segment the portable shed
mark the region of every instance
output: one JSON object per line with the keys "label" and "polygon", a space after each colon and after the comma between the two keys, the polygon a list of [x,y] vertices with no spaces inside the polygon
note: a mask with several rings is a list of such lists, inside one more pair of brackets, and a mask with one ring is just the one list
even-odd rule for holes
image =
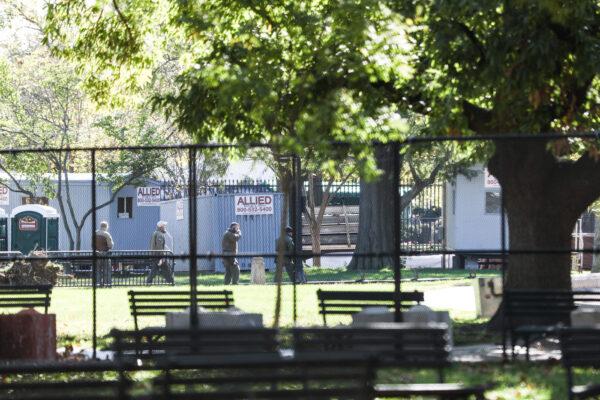
{"label": "portable shed", "polygon": [[24,254],[28,254],[32,251],[37,250],[59,250],[59,213],[53,207],[35,204],[29,204],[16,207],[11,211],[11,251],[19,251]]}

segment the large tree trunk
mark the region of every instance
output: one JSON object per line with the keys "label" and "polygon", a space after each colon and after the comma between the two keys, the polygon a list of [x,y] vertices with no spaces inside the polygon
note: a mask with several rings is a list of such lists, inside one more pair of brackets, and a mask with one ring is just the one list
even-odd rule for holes
{"label": "large tree trunk", "polygon": [[[323,207],[327,206],[321,203],[323,199],[322,192],[322,180],[320,176],[318,178],[319,186],[318,190],[315,186],[316,175],[309,174],[308,179],[308,189],[305,193],[306,203],[303,208],[303,214],[308,223],[311,237],[311,247],[313,255],[313,267],[321,267],[321,252],[320,233],[322,221],[322,215]],[[319,213],[316,212],[316,199],[317,189],[321,194],[321,196]]]}
{"label": "large tree trunk", "polygon": [[497,143],[495,155],[490,159],[489,166],[490,171],[500,182],[508,219],[509,241],[509,249],[520,254],[509,254],[506,289],[571,289],[570,273],[571,267],[571,237],[573,228],[578,218],[589,203],[583,187],[572,186],[566,171],[567,166],[556,159],[547,149],[547,143],[519,141]]}
{"label": "large tree trunk", "polygon": [[[509,256],[506,288],[513,289],[571,289],[570,272],[571,268],[571,245],[572,231],[577,218],[561,212],[556,207],[551,205],[552,198],[544,199],[544,204],[529,203],[521,196],[507,204],[508,222],[510,230],[509,246],[511,250],[523,251],[525,254],[513,254]],[[549,251],[549,253],[526,253],[530,251]]]}
{"label": "large tree trunk", "polygon": [[[361,178],[360,187],[359,228],[355,253],[348,267],[353,270],[373,270],[393,266],[394,240],[394,194],[399,188],[394,187],[394,179],[393,175],[394,167],[393,146],[378,146],[375,150],[375,156],[378,168],[382,171],[382,175],[374,182],[367,182]],[[362,254],[385,253],[385,256],[370,256],[364,257],[356,254]]]}

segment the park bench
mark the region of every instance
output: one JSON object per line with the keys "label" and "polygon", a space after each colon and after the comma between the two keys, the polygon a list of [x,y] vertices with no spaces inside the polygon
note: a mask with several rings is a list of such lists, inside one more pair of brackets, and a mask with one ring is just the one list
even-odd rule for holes
{"label": "park bench", "polygon": [[478,267],[479,270],[489,270],[487,269],[501,270],[503,266],[504,262],[502,258],[501,258],[482,257],[484,258],[479,258],[477,259]]}
{"label": "park bench", "polygon": [[[327,291],[319,289],[317,295],[320,308],[319,312],[322,316],[324,325],[327,325],[327,315],[352,315],[363,310],[364,307],[386,307],[392,309],[395,307],[396,294],[393,292],[369,291]],[[408,308],[424,300],[423,292],[413,291],[415,292],[402,292],[398,294],[402,308]]]}
{"label": "park bench", "polygon": [[[131,314],[134,319],[134,326],[136,331],[139,330],[138,323],[138,317],[164,316],[171,312],[184,311],[190,307],[191,291],[136,291],[132,290],[128,292]],[[210,310],[224,310],[234,306],[233,292],[226,290],[220,291],[197,291],[196,298],[198,306]]]}
{"label": "park bench", "polygon": [[[130,399],[129,393],[130,383],[125,374],[118,364],[106,361],[96,362],[46,362],[42,363],[38,362],[33,363],[5,364],[0,365],[0,376],[4,377],[0,386],[0,398],[12,400],[124,400]],[[117,377],[112,379],[107,379],[105,372]]]}
{"label": "park bench", "polygon": [[469,386],[461,384],[444,383],[444,370],[450,366],[447,328],[446,324],[433,324],[427,327],[420,327],[413,324],[381,324],[375,324],[367,328],[293,328],[294,355],[298,357],[314,354],[331,354],[333,358],[338,354],[349,353],[366,357],[375,357],[377,369],[386,367],[418,369],[431,369],[437,372],[438,382],[422,384],[379,384],[374,386],[375,398],[409,398],[417,396],[431,396],[441,398],[470,398],[483,399],[485,392],[492,386],[488,385]]}
{"label": "park bench", "polygon": [[13,309],[18,308],[43,308],[46,315],[50,304],[50,297],[52,290],[52,285],[36,285],[34,286],[0,286],[0,308],[9,308]]}
{"label": "park bench", "polygon": [[161,375],[153,380],[153,400],[177,400],[181,399],[208,400],[232,399],[241,400],[251,399],[330,400],[336,399],[359,400],[372,400],[373,369],[370,360],[352,355],[334,358],[321,355],[317,357],[301,359],[285,358],[273,355],[261,356],[240,356],[215,356],[211,357],[172,359],[163,365]]}
{"label": "park bench", "polygon": [[526,360],[530,359],[530,344],[533,337],[549,337],[556,336],[560,326],[570,326],[571,311],[577,308],[578,304],[589,303],[596,303],[600,306],[600,291],[594,290],[579,290],[575,291],[553,290],[505,290],[503,297],[503,316],[502,321],[504,334],[503,338],[503,349],[506,349],[507,340],[510,340],[512,358],[516,357],[514,349],[519,339],[523,338],[526,351]]}
{"label": "park bench", "polygon": [[198,355],[233,354],[260,354],[277,353],[279,348],[278,337],[278,330],[267,328],[214,328],[186,329],[145,328],[138,331],[129,331],[113,330],[109,333],[113,340],[111,348],[115,353],[115,358],[124,361],[131,359],[137,359],[156,360],[177,354],[182,355]]}
{"label": "park bench", "polygon": [[567,328],[561,329],[559,333],[562,357],[562,364],[566,370],[568,397],[569,400],[579,399],[596,398],[600,395],[600,383],[591,383],[583,385],[576,385],[574,369],[600,369],[600,326],[585,328]]}

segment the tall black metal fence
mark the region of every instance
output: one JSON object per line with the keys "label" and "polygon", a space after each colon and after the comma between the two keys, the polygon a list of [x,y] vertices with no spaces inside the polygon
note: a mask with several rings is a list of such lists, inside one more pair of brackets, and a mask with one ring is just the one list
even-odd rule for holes
{"label": "tall black metal fence", "polygon": [[[71,272],[91,281],[92,304],[91,327],[94,349],[97,349],[97,325],[98,317],[97,290],[103,278],[98,273],[108,260],[123,264],[126,259],[134,266],[115,271],[123,275],[148,274],[148,266],[136,267],[135,263],[157,263],[166,258],[171,263],[185,263],[190,293],[190,325],[198,327],[198,306],[196,300],[199,282],[199,265],[204,262],[233,256],[224,253],[219,245],[217,252],[199,252],[198,232],[205,228],[205,221],[199,218],[196,199],[201,195],[232,192],[241,193],[254,190],[252,185],[212,185],[201,182],[197,177],[199,153],[212,151],[220,146],[210,144],[151,147],[133,147],[58,149],[0,149],[0,155],[13,157],[22,154],[79,154],[81,165],[89,171],[91,185],[80,190],[80,195],[69,194],[71,203],[88,202],[84,216],[63,214],[63,218],[73,218],[86,229],[82,237],[74,237],[78,241],[85,240],[92,248],[87,254],[57,254],[55,258],[71,265]],[[402,147],[452,141],[495,142],[507,140],[564,140],[565,135],[541,135],[534,138],[515,135],[499,135],[495,136],[453,138],[412,138],[403,142],[373,145],[388,147],[393,169],[384,175],[392,189],[382,202],[369,206],[387,208],[389,219],[385,221],[388,236],[380,239],[392,244],[384,249],[375,242],[372,248],[353,253],[354,258],[382,259],[393,268],[395,293],[401,293],[401,257],[422,254],[452,255],[459,252],[444,245],[444,214],[458,218],[460,204],[483,213],[481,219],[493,219],[497,222],[484,231],[476,232],[477,239],[491,244],[460,248],[460,255],[495,255],[501,259],[503,279],[508,255],[545,254],[549,257],[572,252],[594,252],[590,250],[545,247],[509,249],[504,200],[503,196],[481,196],[477,204],[466,201],[473,196],[468,192],[462,200],[457,193],[452,205],[453,211],[445,210],[443,184],[434,185],[423,191],[406,208],[402,209],[402,197],[407,184],[401,181],[402,162],[401,151]],[[144,253],[134,254],[107,254],[98,250],[94,235],[100,226],[100,221],[107,217],[105,205],[114,199],[103,185],[108,161],[120,152],[129,152],[143,155],[145,160],[160,153],[178,152],[185,155],[188,168],[185,174],[187,196],[172,194],[172,201],[182,200],[177,205],[177,216],[182,215],[185,222],[187,250],[181,251],[174,249],[168,255]],[[292,156],[293,187],[289,194],[290,205],[284,221],[293,227],[293,239],[295,243],[305,243],[302,217],[304,184],[301,178],[301,160],[296,156]],[[272,251],[239,254],[238,258],[262,257],[268,260],[279,259],[293,265],[292,276],[296,276],[303,257],[316,256],[309,251],[300,252],[300,245],[286,254],[278,253],[273,244]],[[356,207],[356,184],[352,183],[346,190],[343,186],[327,207]],[[31,220],[13,215],[13,233],[30,239],[33,232],[41,226]],[[113,225],[127,224],[132,214],[128,200],[119,202],[118,217],[113,220]],[[136,212],[149,220],[155,221],[161,217],[160,213],[141,207]],[[293,322],[297,319],[297,279],[293,279]],[[271,183],[260,183],[261,193],[271,193],[277,188]],[[352,242],[349,214],[346,210],[344,223],[347,237]],[[597,140],[597,134],[571,135],[576,140]],[[402,320],[399,299],[395,304],[395,320]],[[134,239],[139,235],[134,224],[126,233]],[[19,260],[19,255],[7,254],[3,261]],[[45,248],[38,242],[33,242],[33,248]],[[339,256],[347,256],[347,252],[341,252]],[[147,243],[145,231],[142,240]],[[490,204],[483,203],[490,197]],[[47,236],[44,243],[51,243]],[[465,224],[473,224],[472,218]]]}

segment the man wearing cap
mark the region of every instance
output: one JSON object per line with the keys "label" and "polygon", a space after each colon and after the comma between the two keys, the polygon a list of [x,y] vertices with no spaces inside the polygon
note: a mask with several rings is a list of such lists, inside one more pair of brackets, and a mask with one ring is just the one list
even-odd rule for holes
{"label": "man wearing cap", "polygon": [[235,285],[238,284],[240,271],[238,260],[233,256],[237,255],[238,249],[238,242],[241,237],[241,232],[239,223],[235,222],[232,222],[228,230],[224,234],[222,240],[222,253],[225,255],[233,255],[230,257],[224,257],[223,261],[225,269],[225,276],[224,281],[225,285],[231,284]]}
{"label": "man wearing cap", "polygon": [[[109,225],[105,220],[100,223],[100,228],[95,233],[95,248],[99,256],[107,256],[114,245],[112,237],[108,231]],[[98,286],[111,286],[112,282],[112,266],[110,258],[104,258],[99,260],[98,261],[96,271],[96,281]]]}
{"label": "man wearing cap", "polygon": [[[152,259],[150,272],[147,279],[147,284],[151,284],[155,276],[159,273],[161,274],[167,283],[173,283],[173,274],[166,258],[162,258],[160,259]],[[158,221],[156,229],[151,238],[150,245],[150,250],[158,252],[161,251],[167,252],[169,249],[166,243],[168,234],[166,228],[168,222],[162,221]],[[161,253],[154,253],[157,255],[161,255]]]}

